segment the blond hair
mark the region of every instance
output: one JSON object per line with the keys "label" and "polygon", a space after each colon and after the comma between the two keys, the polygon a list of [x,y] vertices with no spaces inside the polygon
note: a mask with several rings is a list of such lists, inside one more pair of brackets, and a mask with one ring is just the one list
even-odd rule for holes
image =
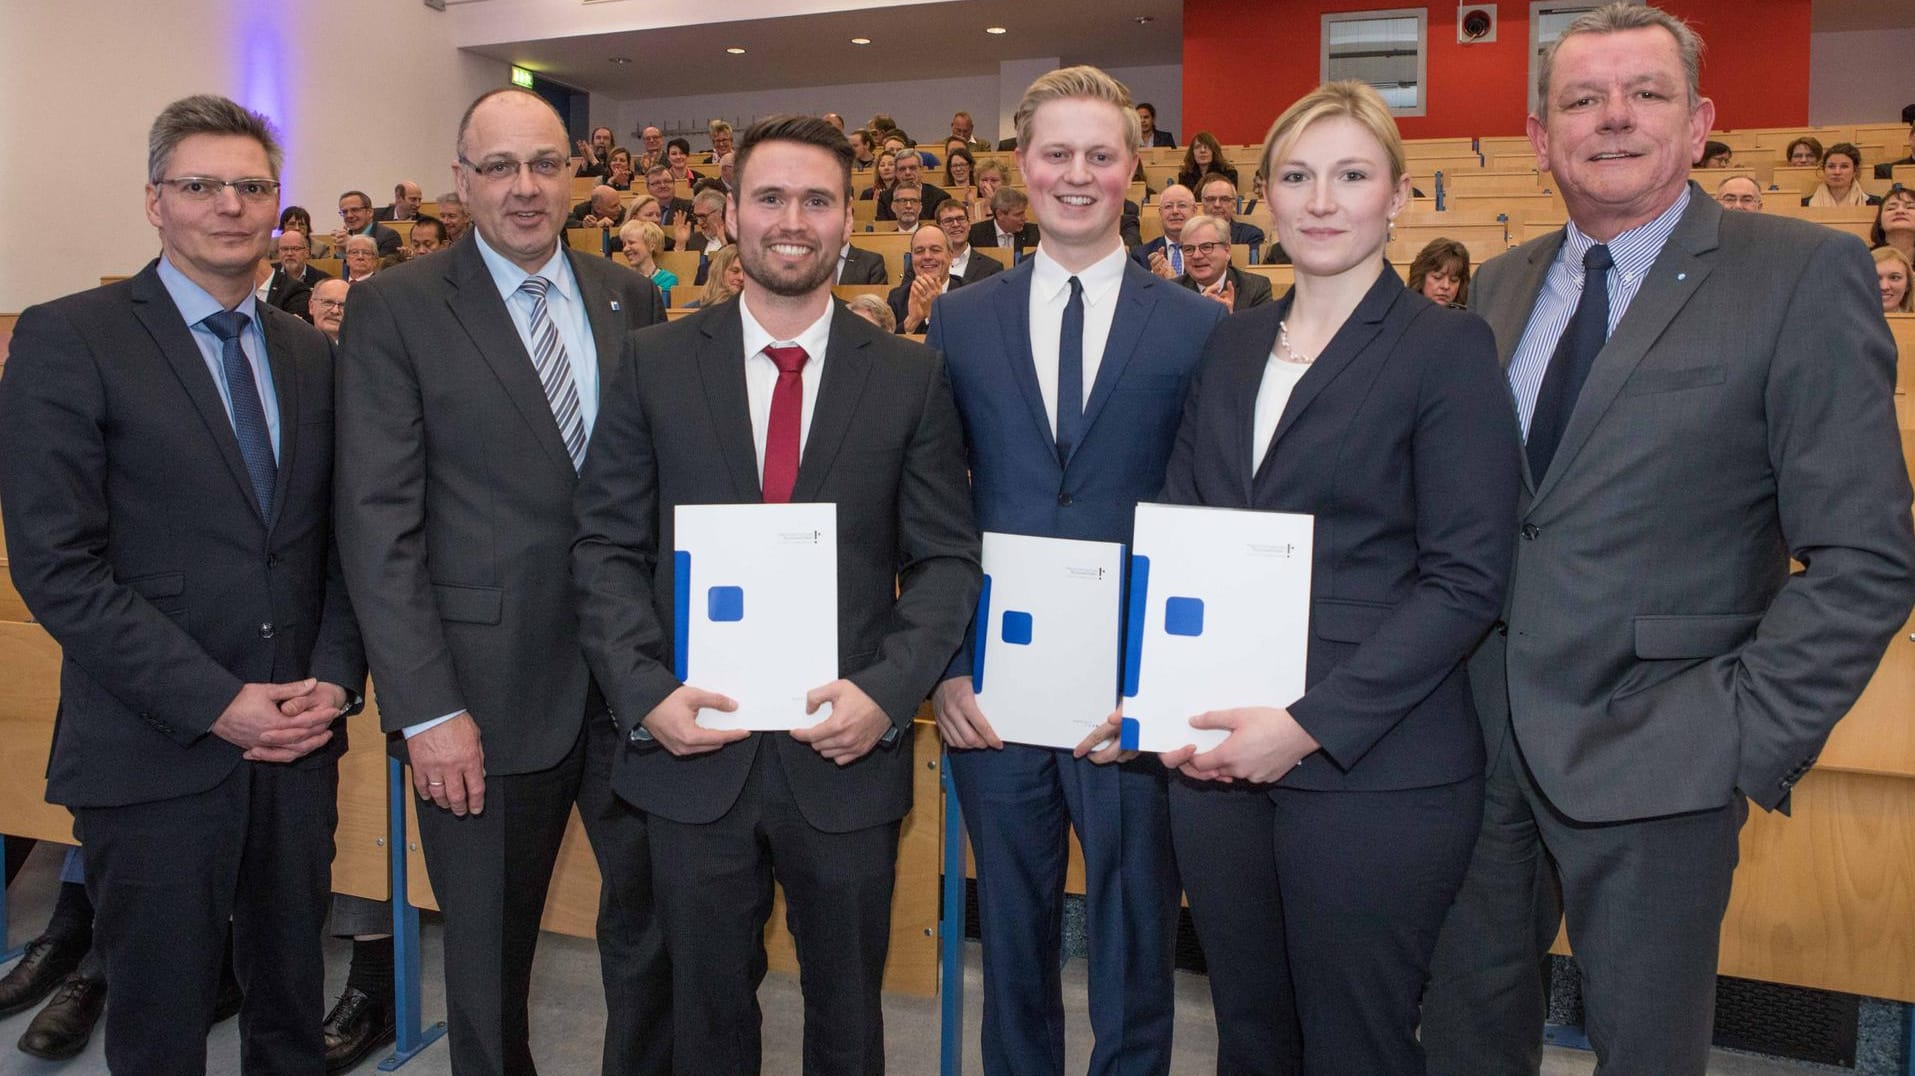
{"label": "blond hair", "polygon": [[1231,222],[1220,217],[1199,213],[1187,218],[1178,237],[1181,242],[1192,242],[1190,237],[1193,228],[1208,227],[1212,229],[1217,239],[1228,245],[1231,240]]}
{"label": "blond hair", "polygon": [[1915,310],[1915,265],[1895,247],[1883,246],[1875,249],[1872,253],[1874,262],[1878,264],[1889,261],[1899,262],[1902,267],[1907,284],[1899,304],[1889,312],[1908,313]]}
{"label": "blond hair", "polygon": [[1389,159],[1391,183],[1398,183],[1407,172],[1403,142],[1389,108],[1375,89],[1368,84],[1352,80],[1326,82],[1290,105],[1273,124],[1264,141],[1260,162],[1263,173],[1273,181],[1277,174],[1274,161],[1287,156],[1304,131],[1319,121],[1339,117],[1350,118],[1368,131],[1384,148]]}
{"label": "blond hair", "polygon": [[636,238],[644,244],[648,252],[654,256],[664,248],[664,233],[660,226],[648,220],[634,218],[629,220],[617,231],[621,243],[629,242]]}
{"label": "blond hair", "polygon": [[738,247],[728,243],[709,255],[707,282],[699,298],[699,306],[706,307],[729,300],[738,294],[725,286],[724,279],[727,271],[738,258]]}
{"label": "blond hair", "polygon": [[1099,68],[1087,64],[1053,70],[1035,80],[1026,90],[1014,114],[1014,124],[1019,147],[1028,147],[1031,139],[1031,122],[1033,114],[1041,105],[1056,100],[1076,98],[1102,101],[1116,106],[1124,115],[1128,151],[1134,157],[1141,142],[1141,122],[1134,109],[1129,91],[1123,84]]}

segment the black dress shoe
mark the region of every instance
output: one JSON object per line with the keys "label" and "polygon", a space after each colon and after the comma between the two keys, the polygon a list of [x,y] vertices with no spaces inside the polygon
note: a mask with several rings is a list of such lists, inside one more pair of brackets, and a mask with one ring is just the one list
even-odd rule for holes
{"label": "black dress shoe", "polygon": [[0,980],[0,1017],[9,1016],[35,1006],[56,988],[66,976],[76,969],[90,946],[81,941],[43,935],[27,945],[23,956]]}
{"label": "black dress shoe", "polygon": [[222,969],[220,982],[211,1021],[215,1025],[233,1017],[240,1011],[244,1001],[244,995],[233,970],[229,956]]}
{"label": "black dress shoe", "polygon": [[326,1070],[329,1074],[353,1067],[374,1050],[396,1040],[396,1027],[390,998],[376,997],[354,987],[347,986],[323,1025]]}
{"label": "black dress shoe", "polygon": [[32,1020],[18,1043],[20,1051],[45,1060],[65,1060],[77,1055],[87,1046],[92,1031],[102,1012],[107,998],[107,985],[104,979],[88,978],[78,974],[71,974],[62,980],[52,999]]}

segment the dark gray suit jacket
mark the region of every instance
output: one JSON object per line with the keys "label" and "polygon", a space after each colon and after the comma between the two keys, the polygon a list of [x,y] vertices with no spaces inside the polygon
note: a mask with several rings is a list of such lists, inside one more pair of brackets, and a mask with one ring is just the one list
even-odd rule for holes
{"label": "dark gray suit jacket", "polygon": [[[209,729],[246,682],[291,682],[309,676],[363,693],[365,664],[334,548],[330,491],[334,470],[332,353],[316,329],[277,308],[249,303],[263,331],[281,423],[277,478],[270,516],[262,518],[219,388],[153,263],[133,278],[30,308],[21,315],[0,389],[0,485],[13,578],[30,611],[62,647],[60,703],[48,773],[48,800],[74,807],[123,806],[207,791],[240,765],[241,750]],[[345,747],[343,720],[330,743],[292,765],[329,767]]]}
{"label": "dark gray suit jacket", "polygon": [[[1234,265],[1226,267],[1226,276],[1235,290],[1235,297],[1232,309],[1233,313],[1263,305],[1273,300],[1272,285],[1268,279],[1259,274],[1245,273]],[[1174,282],[1192,291],[1202,290],[1187,273],[1175,278]]]}
{"label": "dark gray suit jacket", "polygon": [[[1739,793],[1775,810],[1812,763],[1836,721],[1850,708],[1915,601],[1915,539],[1893,402],[1895,348],[1880,312],[1870,260],[1858,239],[1818,225],[1761,214],[1727,213],[1693,183],[1688,208],[1595,363],[1541,487],[1526,471],[1504,633],[1492,633],[1471,663],[1471,677],[1493,757],[1512,724],[1534,778],[1556,807],[1581,822],[1617,821],[1721,807]],[[1472,283],[1472,309],[1490,321],[1507,367],[1563,238],[1558,232],[1488,261]]]}
{"label": "dark gray suit jacket", "polygon": [[888,270],[883,256],[877,252],[863,249],[853,245],[846,256],[843,273],[837,284],[888,284]]}
{"label": "dark gray suit jacket", "polygon": [[[585,713],[589,679],[579,645],[569,569],[575,472],[534,367],[475,242],[461,242],[444,253],[397,266],[353,287],[338,357],[338,529],[346,580],[358,604],[384,728],[389,732],[466,709],[479,725],[488,773],[510,775],[556,765],[576,743]],[[628,330],[663,320],[662,299],[653,283],[623,265],[567,251],[591,322],[603,395]]]}
{"label": "dark gray suit jacket", "polygon": [[900,819],[913,799],[909,724],[966,631],[981,583],[979,536],[972,516],[961,429],[941,359],[923,346],[891,336],[835,303],[826,361],[791,500],[837,503],[840,672],[871,697],[905,735],[842,767],[786,734],[757,734],[708,754],[677,758],[656,745],[633,742],[636,725],[681,684],[674,675],[674,511],[677,505],[757,503],[763,499],[747,394],[740,305],[734,301],[629,337],[617,378],[605,396],[578,492],[579,537],[573,556],[585,652],[629,742],[612,771],[615,791],[638,808],[690,825],[714,821],[737,801],[759,749],[777,749],[799,807],[809,823],[826,832],[846,832]]}

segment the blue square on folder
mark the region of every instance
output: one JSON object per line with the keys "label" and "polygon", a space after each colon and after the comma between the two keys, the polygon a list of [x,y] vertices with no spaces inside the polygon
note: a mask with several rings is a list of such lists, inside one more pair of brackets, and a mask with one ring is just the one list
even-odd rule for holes
{"label": "blue square on folder", "polygon": [[1204,604],[1201,599],[1189,597],[1171,597],[1166,600],[1165,611],[1165,630],[1167,634],[1192,637],[1201,636],[1203,630]]}
{"label": "blue square on folder", "polygon": [[1001,637],[1004,643],[1014,645],[1029,645],[1032,639],[1033,623],[1032,613],[1016,611],[1005,611],[1002,618]]}
{"label": "blue square on folder", "polygon": [[734,622],[741,621],[743,617],[743,592],[741,587],[733,586],[712,586],[708,592],[708,619],[713,622]]}

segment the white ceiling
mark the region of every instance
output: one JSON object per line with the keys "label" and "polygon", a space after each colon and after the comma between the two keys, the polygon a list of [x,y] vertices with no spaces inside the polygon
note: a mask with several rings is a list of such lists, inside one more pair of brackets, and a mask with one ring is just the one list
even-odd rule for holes
{"label": "white ceiling", "polygon": [[[1044,57],[1110,67],[1181,63],[1182,55],[1182,2],[1178,0],[970,0],[960,3],[935,3],[606,33],[474,46],[472,51],[526,67],[569,86],[625,100],[894,79],[900,81],[996,73],[1000,61]],[[854,35],[873,39],[867,47],[849,44]],[[1006,35],[985,34],[986,26],[1006,26]],[[728,55],[727,47],[744,47],[745,55]],[[611,57],[629,57],[630,64],[613,64]]]}

